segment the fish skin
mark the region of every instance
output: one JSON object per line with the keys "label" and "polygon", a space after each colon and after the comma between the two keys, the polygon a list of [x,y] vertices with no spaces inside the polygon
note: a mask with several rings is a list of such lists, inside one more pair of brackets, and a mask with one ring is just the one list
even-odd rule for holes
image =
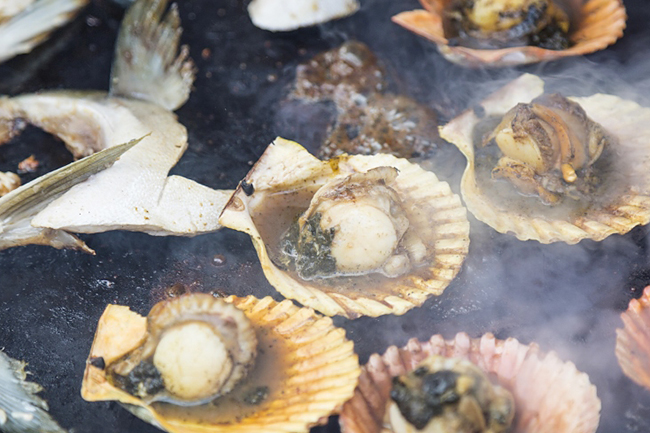
{"label": "fish skin", "polygon": [[14,190],[0,199],[0,250],[15,246],[31,244],[51,245],[56,248],[70,248],[79,249],[89,253],[94,254],[93,250],[86,246],[84,242],[73,235],[64,231],[50,228],[36,227],[32,225],[32,219],[50,203],[74,186],[85,181],[93,175],[113,165],[116,160],[142,140],[141,138],[104,150],[84,159],[72,163],[38,178]]}
{"label": "fish skin", "polygon": [[33,382],[26,381],[25,363],[11,358],[0,349],[0,431],[7,433],[67,433],[48,413],[48,404],[36,394],[42,390],[41,386]]}
{"label": "fish skin", "polygon": [[48,37],[51,32],[68,22],[84,7],[88,4],[89,0],[37,0],[13,16],[4,20],[0,16],[0,63],[20,54],[24,54],[29,52]]}

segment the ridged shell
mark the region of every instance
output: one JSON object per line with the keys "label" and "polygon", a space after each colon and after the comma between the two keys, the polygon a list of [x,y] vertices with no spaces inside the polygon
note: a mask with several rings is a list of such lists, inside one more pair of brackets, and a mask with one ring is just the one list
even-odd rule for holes
{"label": "ridged shell", "polygon": [[[388,154],[343,156],[324,163],[310,154],[299,144],[278,138],[267,150],[246,177],[244,181],[254,187],[254,193],[249,196],[240,185],[225,208],[220,218],[220,224],[249,234],[257,251],[265,275],[271,284],[283,295],[330,316],[338,315],[353,318],[363,315],[375,317],[386,314],[403,314],[411,308],[421,305],[430,295],[440,295],[459,271],[469,248],[469,223],[459,197],[453,193],[446,182],[439,181],[435,175],[404,159],[400,159]],[[325,288],[308,281],[296,279],[287,272],[276,267],[270,258],[264,241],[251,216],[249,206],[256,193],[274,192],[291,190],[295,185],[317,183],[335,173],[365,172],[370,169],[383,166],[396,167],[399,171],[395,188],[404,201],[403,193],[410,197],[403,207],[417,207],[423,210],[411,223],[418,227],[420,235],[433,247],[433,260],[428,267],[430,277],[425,279],[414,275],[408,275],[391,280],[382,288],[365,290],[361,293],[339,290],[335,286]]]}
{"label": "ridged shell", "polygon": [[617,335],[615,352],[619,363],[625,375],[638,384],[650,390],[650,285],[644,289],[643,295],[638,300],[634,299],[630,301],[627,311],[620,315],[624,323],[624,328],[615,330]]}
{"label": "ridged shell", "polygon": [[224,299],[243,311],[256,328],[264,328],[273,336],[284,341],[289,349],[286,355],[287,368],[283,392],[274,400],[266,401],[260,411],[233,424],[201,425],[187,421],[166,419],[151,406],[145,405],[137,398],[111,385],[107,380],[103,370],[93,365],[93,358],[102,357],[107,365],[141,343],[146,333],[146,319],[124,306],[109,305],[100,319],[91,351],[87,362],[82,385],[82,397],[89,401],[117,400],[139,417],[166,431],[174,433],[242,433],[272,432],[281,433],[307,432],[311,426],[317,425],[339,409],[353,394],[360,371],[357,357],[354,353],[353,344],[345,338],[345,331],[334,327],[331,319],[318,315],[312,309],[298,307],[288,300],[279,303],[268,297],[260,300],[251,296],[240,298],[231,296]]}
{"label": "ridged shell", "polygon": [[512,393],[515,400],[515,422],[512,433],[594,433],[599,425],[601,404],[596,394],[596,387],[590,383],[587,375],[578,371],[573,363],[561,361],[554,352],[543,355],[535,344],[523,345],[515,339],[497,340],[491,333],[472,340],[466,333],[458,333],[453,340],[444,340],[442,336],[434,335],[427,343],[413,339],[402,349],[392,346],[381,356],[374,353],[363,368],[354,397],[345,404],[340,416],[340,422],[343,433],[390,433],[391,429],[383,424],[386,405],[389,399],[392,377],[409,372],[426,357],[434,354],[467,359],[474,363]]}
{"label": "ridged shell", "polygon": [[475,49],[459,46],[450,46],[443,32],[443,11],[452,0],[419,0],[426,10],[417,10],[399,13],[391,18],[394,22],[417,34],[435,42],[441,54],[449,61],[463,66],[474,67],[482,66],[495,67],[511,66],[553,60],[566,57],[588,54],[605,48],[621,37],[626,26],[626,12],[622,0],[586,0],[580,8],[580,18],[575,29],[570,31],[569,36],[573,45],[565,50],[551,50],[533,46],[516,47],[500,49]]}
{"label": "ridged shell", "polygon": [[[625,158],[628,179],[634,179],[612,203],[589,207],[584,213],[565,219],[555,219],[541,215],[529,216],[496,204],[482,189],[476,180],[474,154],[473,129],[480,120],[473,110],[468,110],[441,128],[441,137],[457,146],[468,160],[461,182],[461,192],[468,209],[475,217],[501,233],[511,233],[521,240],[536,240],[542,243],[563,242],[574,244],[583,239],[602,240],[613,233],[624,234],[637,225],[644,225],[650,223],[650,172],[644,164],[650,157],[650,109],[612,95],[597,94],[589,97],[574,97],[568,98],[581,105],[589,117],[600,124],[615,138],[616,154]],[[520,102],[528,102],[543,93],[544,81],[533,75],[525,74],[491,95],[480,104],[485,110],[486,116],[501,115]]]}

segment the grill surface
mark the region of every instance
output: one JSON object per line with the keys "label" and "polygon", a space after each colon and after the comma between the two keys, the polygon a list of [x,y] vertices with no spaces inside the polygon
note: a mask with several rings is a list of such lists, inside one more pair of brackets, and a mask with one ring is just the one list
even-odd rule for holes
{"label": "grill surface", "polygon": [[[324,122],[307,123],[318,116],[318,109],[292,117],[282,104],[299,63],[353,38],[367,43],[391,73],[393,90],[415,98],[438,111],[442,123],[504,82],[526,71],[548,76],[551,89],[568,90],[567,94],[590,94],[596,91],[614,92],[649,106],[650,81],[642,75],[650,61],[650,4],[644,0],[626,1],[629,17],[626,35],[613,47],[582,59],[568,59],[550,64],[492,71],[468,70],[446,63],[432,45],[390,22],[391,14],[420,7],[416,1],[367,0],[356,16],[322,26],[284,34],[272,34],[252,27],[241,0],[197,0],[180,4],[184,36],[199,69],[194,93],[177,115],[189,132],[189,149],[172,173],[185,176],[214,188],[233,188],[276,135],[295,139],[314,149],[324,134]],[[410,337],[426,339],[437,332],[449,337],[462,330],[475,337],[490,331],[500,338],[515,337],[525,343],[536,341],[544,351],[554,350],[590,376],[604,405],[599,433],[650,432],[650,394],[623,376],[614,356],[615,328],[623,326],[618,316],[650,280],[647,227],[597,243],[586,240],[575,246],[523,242],[497,233],[471,217],[471,251],[460,274],[443,295],[400,317],[362,318],[352,321],[336,318],[335,322],[346,329],[362,361],[392,344],[404,345]],[[247,235],[225,230],[193,238],[153,237],[137,233],[115,232],[81,236],[98,256],[35,246],[0,251],[0,344],[10,356],[28,361],[32,380],[41,383],[52,414],[65,427],[78,432],[158,432],[113,402],[87,403],[79,395],[83,370],[98,318],[107,303],[125,304],[144,315],[163,294],[163,288],[180,282],[200,292],[218,289],[230,294],[280,297],[266,281]],[[16,94],[44,89],[106,89],[115,37],[123,9],[107,0],[95,0],[74,22],[33,53],[0,66],[0,93]],[[0,171],[15,170],[16,164],[33,153],[42,164],[36,176],[72,160],[60,142],[36,129],[32,127],[0,149]],[[434,166],[440,166],[439,176],[457,190],[465,159],[453,147],[441,144]],[[314,431],[338,432],[335,420]]]}

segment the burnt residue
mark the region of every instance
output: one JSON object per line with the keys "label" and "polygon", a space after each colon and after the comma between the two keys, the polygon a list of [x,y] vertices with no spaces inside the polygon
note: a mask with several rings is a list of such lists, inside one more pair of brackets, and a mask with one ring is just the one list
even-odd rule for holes
{"label": "burnt residue", "polygon": [[122,389],[132,395],[142,398],[149,398],[161,392],[165,389],[162,376],[156,367],[152,363],[148,362],[142,361],[131,370],[128,374],[123,376],[118,374],[113,373],[110,378],[116,386]]}
{"label": "burnt residue", "polygon": [[269,386],[259,386],[250,390],[244,394],[243,398],[243,402],[249,405],[258,405],[265,401],[269,394]]}
{"label": "burnt residue", "polygon": [[280,241],[280,255],[279,260],[284,267],[294,270],[303,280],[310,280],[314,278],[335,275],[337,270],[336,260],[331,254],[331,246],[335,233],[335,227],[324,230],[320,224],[322,213],[316,212],[305,220],[304,224],[301,228],[298,219],[294,221]]}
{"label": "burnt residue", "polygon": [[102,370],[107,366],[103,357],[92,357],[89,359],[89,363],[93,366]]}
{"label": "burnt residue", "polygon": [[412,388],[398,377],[394,377],[390,397],[396,403],[404,417],[419,430],[424,428],[432,418],[442,414],[444,405],[458,402],[460,397],[455,390],[458,373],[448,370],[431,373],[423,366],[413,372],[413,376],[421,379],[421,388],[417,389]]}
{"label": "burnt residue", "polygon": [[252,183],[249,183],[244,180],[242,180],[241,183],[241,187],[244,192],[247,196],[251,196],[255,191],[255,189]]}
{"label": "burnt residue", "polygon": [[399,157],[412,158],[430,154],[437,146],[438,137],[437,126],[437,117],[434,111],[407,96],[387,92],[388,84],[387,73],[379,60],[366,45],[356,41],[348,41],[339,47],[320,54],[299,66],[290,99],[312,103],[333,102],[338,116],[327,130],[326,136],[316,152],[322,159],[328,159],[344,153],[370,155],[378,153],[389,153]]}

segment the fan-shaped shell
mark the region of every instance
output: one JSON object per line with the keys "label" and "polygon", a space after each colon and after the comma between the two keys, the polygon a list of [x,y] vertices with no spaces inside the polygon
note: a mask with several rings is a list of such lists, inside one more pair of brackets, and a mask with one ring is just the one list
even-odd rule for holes
{"label": "fan-shaped shell", "polygon": [[[281,375],[281,387],[275,391],[271,390],[266,400],[260,404],[255,412],[235,421],[201,424],[181,417],[169,416],[162,412],[160,405],[146,405],[141,400],[110,384],[100,361],[107,365],[141,344],[146,335],[146,319],[124,306],[109,305],[100,319],[91,351],[87,362],[82,385],[82,397],[89,401],[117,400],[142,419],[171,433],[197,433],[274,432],[278,433],[305,432],[339,409],[344,402],[352,396],[360,371],[357,357],[354,353],[352,343],[345,338],[345,331],[334,327],[331,319],[317,315],[312,309],[296,307],[291,301],[276,302],[269,297],[260,300],[251,296],[242,298],[231,296],[224,300],[234,305],[245,313],[252,323],[259,337],[263,334],[284,347],[283,360],[277,364],[287,367],[281,372],[272,371],[268,374]],[[262,368],[272,368],[272,363],[267,363]]]}
{"label": "fan-shaped shell", "polygon": [[638,384],[650,390],[650,286],[645,288],[641,297],[630,301],[627,311],[621,314],[624,325],[624,329],[617,329],[616,333],[617,335],[615,352],[619,363],[625,375]]}
{"label": "fan-shaped shell", "polygon": [[579,8],[579,18],[575,27],[569,34],[572,46],[564,50],[551,50],[533,46],[516,47],[490,50],[486,49],[475,49],[459,46],[450,46],[443,29],[443,11],[452,0],[419,0],[425,9],[403,12],[392,17],[393,21],[411,31],[436,43],[439,51],[448,60],[459,65],[474,67],[481,66],[498,67],[511,66],[553,60],[566,57],[588,54],[605,48],[621,37],[626,26],[626,12],[622,0],[586,0]]}
{"label": "fan-shaped shell", "polygon": [[402,349],[392,346],[383,355],[373,354],[363,368],[354,397],[345,404],[340,416],[340,422],[343,433],[393,433],[383,422],[393,377],[412,371],[424,359],[432,355],[439,355],[469,360],[511,392],[515,400],[515,421],[512,433],[594,433],[599,423],[601,403],[596,394],[596,387],[590,383],[587,375],[578,371],[573,363],[561,361],[553,351],[543,355],[535,344],[523,345],[515,339],[497,340],[491,333],[472,340],[466,333],[458,333],[453,340],[445,340],[438,334],[425,343],[413,339]]}
{"label": "fan-shaped shell", "polygon": [[[589,97],[574,97],[568,98],[581,105],[589,117],[600,124],[613,138],[612,146],[620,167],[624,167],[620,191],[606,203],[593,203],[580,212],[559,216],[544,212],[522,211],[499,202],[485,192],[486,187],[479,184],[476,171],[473,131],[480,120],[476,110],[468,110],[441,128],[441,136],[458,147],[468,160],[461,182],[461,191],[466,205],[475,217],[501,233],[511,233],[521,240],[537,240],[542,243],[562,241],[572,245],[583,239],[602,240],[613,233],[624,234],[637,225],[644,225],[650,222],[650,172],[645,165],[650,155],[650,109],[612,95],[598,94]],[[528,102],[543,93],[543,80],[533,75],[525,74],[491,95],[479,104],[484,110],[486,116],[501,116],[519,102]]]}
{"label": "fan-shaped shell", "polygon": [[[267,150],[242,182],[221,215],[220,221],[224,226],[246,232],[251,236],[267,279],[283,295],[328,315],[341,315],[351,318],[361,315],[378,316],[385,314],[402,314],[411,308],[421,305],[429,296],[441,294],[458,272],[467,253],[469,244],[469,224],[466,218],[466,212],[458,196],[452,193],[447,183],[439,181],[433,173],[425,171],[417,165],[387,154],[344,156],[324,162],[317,159],[296,143],[278,138]],[[399,172],[394,187],[403,199],[404,209],[414,209],[411,223],[423,240],[432,251],[432,261],[401,277],[381,279],[376,285],[372,280],[360,289],[361,281],[354,277],[329,283],[302,280],[275,265],[269,254],[268,239],[264,239],[259,224],[261,217],[252,217],[258,202],[266,196],[284,194],[289,200],[276,212],[264,216],[275,221],[283,209],[294,205],[294,191],[317,187],[336,174],[363,172],[382,166],[395,167]],[[278,237],[285,229],[276,229]]]}

